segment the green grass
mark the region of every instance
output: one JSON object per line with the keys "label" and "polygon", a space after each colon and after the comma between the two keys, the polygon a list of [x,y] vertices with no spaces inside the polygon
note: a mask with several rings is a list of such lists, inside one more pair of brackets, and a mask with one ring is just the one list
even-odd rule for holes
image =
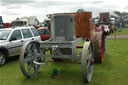
{"label": "green grass", "polygon": [[[128,40],[107,40],[107,52],[105,55],[105,59],[103,64],[95,64],[94,67],[94,72],[92,80],[89,84],[85,84],[82,82],[81,73],[81,66],[80,64],[62,63],[51,62],[47,65],[49,66],[41,66],[39,73],[39,74],[32,78],[26,78],[21,72],[18,59],[15,59],[10,61],[0,68],[0,85],[128,85],[128,63],[128,44]],[[59,68],[60,70],[60,78],[58,79],[51,79],[52,71],[54,68]]]}
{"label": "green grass", "polygon": [[[115,35],[116,32],[116,35],[128,34],[128,28],[119,28],[118,31],[117,31],[110,35]],[[119,31],[120,29],[121,31],[122,32]]]}

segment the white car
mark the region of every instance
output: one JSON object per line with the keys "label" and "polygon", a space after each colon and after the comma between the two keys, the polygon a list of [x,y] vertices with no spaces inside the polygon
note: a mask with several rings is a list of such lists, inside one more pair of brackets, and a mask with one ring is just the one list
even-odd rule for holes
{"label": "white car", "polygon": [[41,41],[40,35],[39,34],[37,30],[33,27],[14,27],[16,28],[12,28],[0,29],[0,65],[6,64],[5,63],[5,61],[10,57],[17,55],[19,55],[20,51],[21,48],[23,44],[27,41],[33,41],[39,43],[37,42]]}

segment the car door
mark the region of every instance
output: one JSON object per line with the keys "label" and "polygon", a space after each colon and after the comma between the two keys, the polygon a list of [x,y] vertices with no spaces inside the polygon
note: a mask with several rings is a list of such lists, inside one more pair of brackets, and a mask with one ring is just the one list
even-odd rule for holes
{"label": "car door", "polygon": [[26,41],[30,41],[34,40],[33,36],[29,29],[27,27],[26,29],[22,29],[23,38],[25,39],[23,39],[25,44]]}
{"label": "car door", "polygon": [[9,39],[8,50],[9,48],[9,55],[11,56],[18,55],[20,52],[21,46],[22,48],[23,42],[21,32],[20,30],[17,30],[13,31],[13,32]]}
{"label": "car door", "polygon": [[35,41],[41,41],[41,39],[39,33],[35,28],[31,28],[32,34],[33,32],[34,37],[33,37]]}

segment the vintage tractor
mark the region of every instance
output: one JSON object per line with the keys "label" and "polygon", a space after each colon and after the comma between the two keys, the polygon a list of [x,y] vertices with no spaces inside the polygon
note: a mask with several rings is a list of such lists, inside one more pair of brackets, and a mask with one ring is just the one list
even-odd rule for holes
{"label": "vintage tractor", "polygon": [[[96,37],[92,36],[92,20],[91,21],[92,13],[90,12],[81,12],[83,13],[79,13],[61,14],[56,14],[52,16],[51,22],[51,26],[50,39],[45,41],[36,42],[30,41],[25,43],[22,48],[21,50],[20,57],[20,67],[23,74],[28,77],[32,77],[36,75],[38,72],[41,64],[42,65],[47,65],[48,63],[48,62],[45,58],[49,57],[52,58],[62,58],[71,59],[73,63],[76,59],[80,59],[81,66],[81,70],[82,76],[84,82],[90,82],[92,78],[93,73],[93,69],[94,59],[96,57],[96,62],[102,62],[103,60],[103,55],[101,49],[102,51],[102,43],[101,45],[102,39],[102,33],[93,33],[94,36]],[[78,48],[82,48],[81,53],[80,51],[79,56],[76,52],[77,47]],[[82,46],[78,46],[79,43],[84,41],[84,45]],[[92,50],[96,49],[94,50],[98,49],[97,54]],[[50,54],[47,54],[46,51],[50,51]],[[95,55],[96,55],[98,56],[94,56]],[[86,27],[87,26],[89,27]],[[101,48],[98,48],[99,47]]]}
{"label": "vintage tractor", "polygon": [[[58,13],[54,15],[68,14],[72,14],[75,15],[75,33],[77,38],[82,37],[83,37],[88,41],[92,41],[93,44],[94,56],[95,63],[103,63],[104,59],[104,33],[102,32],[94,32],[93,28],[92,17],[92,12],[79,12],[75,13]],[[77,48],[82,48],[82,46],[77,46]]]}

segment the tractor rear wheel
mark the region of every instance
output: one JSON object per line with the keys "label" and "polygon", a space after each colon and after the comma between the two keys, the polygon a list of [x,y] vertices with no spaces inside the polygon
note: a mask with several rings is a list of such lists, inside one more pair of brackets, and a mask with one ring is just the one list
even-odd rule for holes
{"label": "tractor rear wheel", "polygon": [[94,32],[92,37],[91,38],[92,43],[93,43],[94,57],[95,63],[103,63],[104,59],[104,37],[103,32]]}

